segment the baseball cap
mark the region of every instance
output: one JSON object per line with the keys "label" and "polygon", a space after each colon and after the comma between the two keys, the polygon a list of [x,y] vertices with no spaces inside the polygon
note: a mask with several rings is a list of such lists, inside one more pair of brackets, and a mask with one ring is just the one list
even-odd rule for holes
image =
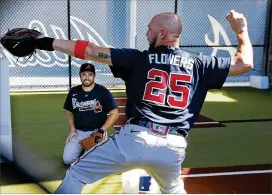
{"label": "baseball cap", "polygon": [[94,65],[93,65],[89,63],[85,63],[81,65],[79,73],[81,73],[87,71],[93,72],[95,75],[95,69]]}

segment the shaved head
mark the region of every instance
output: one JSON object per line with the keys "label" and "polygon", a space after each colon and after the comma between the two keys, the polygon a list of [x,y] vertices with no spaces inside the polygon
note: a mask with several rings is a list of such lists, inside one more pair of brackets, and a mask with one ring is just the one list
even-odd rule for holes
{"label": "shaved head", "polygon": [[152,19],[156,25],[158,25],[159,28],[162,28],[166,30],[170,33],[171,33],[175,34],[180,35],[182,31],[182,25],[181,20],[175,13],[165,12],[167,13],[162,13],[155,16]]}
{"label": "shaved head", "polygon": [[179,44],[179,38],[182,31],[182,25],[180,17],[176,14],[175,13],[165,12],[166,13],[161,13],[156,15],[153,17],[148,25],[148,31],[146,34],[150,47],[150,49],[161,45],[176,46],[180,45]]}

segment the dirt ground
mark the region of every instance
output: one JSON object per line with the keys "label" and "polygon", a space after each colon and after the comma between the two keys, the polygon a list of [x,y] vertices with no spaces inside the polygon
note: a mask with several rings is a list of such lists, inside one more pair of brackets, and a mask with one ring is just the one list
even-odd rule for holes
{"label": "dirt ground", "polygon": [[[227,167],[209,168],[195,168],[193,169],[185,168],[181,171],[184,175],[193,174],[200,174],[219,173],[223,174],[220,176],[214,176],[192,177],[184,178],[185,188],[188,194],[237,194],[272,194],[272,164],[268,164],[266,165],[260,165],[238,166]],[[267,172],[270,170],[270,173],[255,173],[258,171],[261,172],[263,169]],[[225,173],[233,174],[237,174],[238,171],[241,174],[237,175],[222,175]]]}

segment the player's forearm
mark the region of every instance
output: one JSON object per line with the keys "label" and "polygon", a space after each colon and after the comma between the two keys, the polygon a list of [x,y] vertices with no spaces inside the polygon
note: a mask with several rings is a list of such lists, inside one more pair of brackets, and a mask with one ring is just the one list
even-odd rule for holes
{"label": "player's forearm", "polygon": [[107,118],[107,119],[103,125],[100,129],[104,130],[104,131],[108,129],[113,126],[117,119],[118,119],[119,115],[118,109],[117,108],[115,109],[110,112],[108,117]]}
{"label": "player's forearm", "polygon": [[54,50],[56,50],[69,55],[72,56],[74,56],[74,51],[76,42],[71,40],[65,40],[55,39],[53,42],[53,46]]}
{"label": "player's forearm", "polygon": [[249,32],[245,31],[237,35],[238,43],[238,47],[237,52],[239,59],[240,60],[245,64],[253,66],[253,50],[251,42],[249,38],[248,33]]}
{"label": "player's forearm", "polygon": [[[65,40],[55,39],[53,42],[53,49],[69,55],[72,56],[82,59],[94,61],[105,64],[112,65],[111,61],[110,52],[109,48],[106,48],[100,47],[90,42],[87,42],[87,46],[84,50],[82,47],[82,41],[81,43],[77,43],[76,41],[69,40]],[[79,53],[82,53],[82,57],[78,57]]]}
{"label": "player's forearm", "polygon": [[104,64],[112,65],[111,57],[110,48],[106,48],[98,46],[91,42],[87,41],[77,40],[78,41],[56,39],[48,37],[42,37],[35,40],[35,48],[41,50],[52,51],[56,50],[74,57],[85,60],[89,60],[98,62]]}
{"label": "player's forearm", "polygon": [[[53,46],[54,50],[56,50],[69,55],[71,56],[77,57],[79,56],[76,56],[76,50],[75,52],[76,46],[76,41],[71,40],[67,40],[55,39],[53,42]],[[86,43],[88,44],[84,53],[82,59],[96,61],[100,59],[96,59],[97,55],[96,55],[94,50],[95,50],[96,45],[90,42]]]}
{"label": "player's forearm", "polygon": [[233,58],[232,66],[233,65],[237,67],[237,71],[235,71],[237,75],[250,71],[253,67],[253,50],[252,45],[249,38],[248,33],[249,32],[245,31],[244,32],[237,34],[238,44],[237,52],[236,52],[234,57]]}
{"label": "player's forearm", "polygon": [[66,116],[67,120],[70,130],[71,131],[75,131],[74,120],[73,114],[72,113],[67,111]]}

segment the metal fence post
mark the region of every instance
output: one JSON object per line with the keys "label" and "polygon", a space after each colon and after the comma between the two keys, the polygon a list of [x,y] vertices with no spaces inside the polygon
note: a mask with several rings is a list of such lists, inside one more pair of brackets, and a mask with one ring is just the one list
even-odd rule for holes
{"label": "metal fence post", "polygon": [[[263,75],[267,75],[272,74],[272,27],[272,18],[271,20],[272,14],[272,0],[268,0],[267,3],[267,12],[265,34],[265,35],[264,54],[262,66],[262,73]],[[270,73],[269,71],[270,69]]]}
{"label": "metal fence post", "polygon": [[[71,35],[70,20],[70,0],[67,0],[67,12],[68,28],[68,39],[71,40]],[[69,88],[70,90],[72,86],[72,82],[71,78],[72,80],[71,76],[72,78],[72,72],[71,61],[71,57],[69,54],[68,59],[69,75]]]}
{"label": "metal fence post", "polygon": [[177,14],[178,4],[178,0],[175,0],[175,14]]}

